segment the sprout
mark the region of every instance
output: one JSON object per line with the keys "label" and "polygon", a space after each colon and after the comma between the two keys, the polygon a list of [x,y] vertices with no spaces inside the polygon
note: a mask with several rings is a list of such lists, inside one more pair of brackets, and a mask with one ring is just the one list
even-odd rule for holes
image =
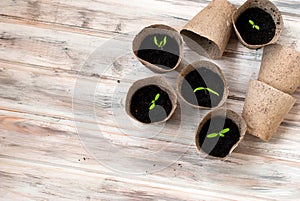
{"label": "sprout", "polygon": [[255,21],[249,20],[249,24],[253,27],[252,28],[258,29],[256,30],[260,30],[260,28],[257,24],[256,26],[254,22]]}
{"label": "sprout", "polygon": [[218,136],[223,137],[225,137],[225,135],[223,135],[231,130],[228,128],[226,128],[217,133],[212,133],[207,135],[206,137],[209,138],[213,138]]}
{"label": "sprout", "polygon": [[164,39],[158,43],[157,37],[155,35],[154,38],[154,43],[157,47],[162,49],[166,44],[167,42],[167,38],[168,37],[164,36]]}
{"label": "sprout", "polygon": [[205,90],[218,96],[220,96],[219,93],[207,87],[208,88],[203,87],[199,87],[195,89],[194,88],[194,93],[198,91]]}
{"label": "sprout", "polygon": [[151,101],[151,106],[150,104],[149,110],[150,110],[154,109],[156,105],[155,102],[159,99],[160,95],[158,92],[158,95],[157,93],[154,99],[154,100]]}

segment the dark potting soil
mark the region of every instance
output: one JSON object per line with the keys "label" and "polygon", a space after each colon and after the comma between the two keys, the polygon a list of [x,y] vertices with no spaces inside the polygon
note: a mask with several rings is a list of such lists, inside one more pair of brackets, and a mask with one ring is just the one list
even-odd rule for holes
{"label": "dark potting soil", "polygon": [[[254,7],[255,8],[250,8],[246,10],[241,14],[237,20],[236,25],[237,28],[241,36],[246,43],[253,45],[264,44],[270,42],[273,38],[275,36],[276,26],[271,15],[260,8]],[[253,20],[254,24],[259,26],[259,30],[255,29],[249,22],[249,20]]]}
{"label": "dark potting soil", "polygon": [[[179,59],[179,45],[175,39],[167,35],[159,34],[151,34],[153,35],[148,35],[142,42],[137,52],[137,56],[142,59],[161,68],[166,69],[171,69],[175,67]],[[163,40],[166,35],[167,40],[166,44],[161,48],[154,44],[154,37],[156,36],[158,43]]]}
{"label": "dark potting soil", "polygon": [[[239,141],[240,135],[238,127],[231,119],[225,117],[219,116],[214,116],[213,118],[208,120],[203,126],[200,132],[199,137],[199,144],[202,150],[206,153],[212,156],[219,157],[223,158],[229,154],[229,152],[233,146],[235,144]],[[225,132],[224,137],[222,137],[218,136],[213,138],[208,138],[207,135],[213,133],[218,133],[225,128],[229,128],[230,129],[226,134]]]}
{"label": "dark potting soil", "polygon": [[[182,83],[181,89],[181,93],[184,99],[190,103],[194,105],[197,105],[207,107],[214,107],[218,105],[222,99],[224,91],[224,85],[223,81],[218,74],[204,67],[197,67],[197,68],[186,75]],[[199,87],[202,87],[209,88],[213,90],[219,94],[219,96],[210,92],[207,90],[202,90],[194,92],[194,90]]]}
{"label": "dark potting soil", "polygon": [[[130,111],[133,116],[138,120],[141,122],[145,123],[149,123],[158,122],[164,120],[170,113],[172,109],[172,103],[170,99],[168,94],[159,87],[155,85],[148,85],[137,90],[133,95],[131,100]],[[157,94],[161,94],[157,101],[155,101],[155,106],[154,108],[150,110],[149,108],[151,105],[152,100],[154,100]]]}

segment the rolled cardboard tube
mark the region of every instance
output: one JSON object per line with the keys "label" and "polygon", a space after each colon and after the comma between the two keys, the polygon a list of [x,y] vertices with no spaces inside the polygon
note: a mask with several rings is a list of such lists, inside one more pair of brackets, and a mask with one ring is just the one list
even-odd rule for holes
{"label": "rolled cardboard tube", "polygon": [[[177,68],[179,65],[181,61],[183,54],[183,40],[179,32],[175,29],[166,25],[160,24],[157,24],[146,27],[139,32],[135,37],[132,44],[133,53],[142,64],[151,70],[157,73],[163,73],[171,71]],[[141,45],[141,44],[146,37],[152,34],[162,34],[167,35],[175,39],[179,46],[179,56],[178,60],[176,64],[173,68],[168,69],[164,69],[156,65],[144,60],[139,57],[137,53]]]}
{"label": "rolled cardboard tube", "polygon": [[278,128],[283,120],[285,116],[290,110],[296,101],[296,99],[288,94],[276,89],[271,86],[260,81],[252,80],[249,83],[249,84],[242,115],[246,122],[248,127],[247,132],[252,135],[256,136],[265,141],[268,141]]}
{"label": "rolled cardboard tube", "polygon": [[174,113],[177,106],[177,97],[176,92],[168,83],[164,77],[160,76],[154,76],[150,77],[138,80],[132,84],[128,91],[126,98],[125,105],[125,110],[128,115],[133,119],[138,122],[144,124],[144,123],[138,120],[132,115],[130,111],[130,107],[132,99],[132,97],[137,90],[143,87],[151,85],[156,85],[167,93],[171,101],[172,105],[172,109],[170,113],[166,118],[161,121],[154,123],[161,123],[166,121],[170,119],[173,114]]}
{"label": "rolled cardboard tube", "polygon": [[210,119],[218,116],[225,117],[232,120],[238,127],[239,129],[240,137],[238,141],[232,146],[230,150],[226,157],[222,158],[222,159],[226,159],[227,156],[229,156],[232,152],[239,144],[243,139],[246,132],[247,128],[246,124],[243,118],[235,112],[229,109],[222,108],[218,108],[210,112],[205,116],[203,118],[200,122],[197,129],[195,136],[195,143],[197,148],[202,154],[207,155],[208,158],[219,159],[221,158],[213,156],[212,156],[205,152],[201,149],[201,145],[199,144],[200,132],[206,122]]}
{"label": "rolled cardboard tube", "polygon": [[277,89],[289,94],[293,94],[296,90],[299,85],[300,87],[300,52],[295,51],[297,50],[278,44],[266,46],[263,51],[262,60],[258,77],[258,80],[263,82]]}
{"label": "rolled cardboard tube", "polygon": [[[284,24],[283,19],[281,13],[277,7],[271,2],[268,0],[247,0],[246,2],[233,13],[232,18],[233,26],[236,34],[241,43],[245,46],[251,49],[257,49],[267,45],[274,44],[277,42],[284,28]],[[275,34],[272,40],[267,43],[264,44],[252,45],[244,41],[238,30],[236,26],[236,22],[240,15],[246,10],[255,7],[262,9],[266,12],[272,16],[274,22],[276,27]]]}
{"label": "rolled cardboard tube", "polygon": [[180,32],[184,40],[191,49],[202,55],[209,57],[213,59],[220,59],[227,45],[232,32],[232,24],[231,17],[233,13],[236,9],[235,6],[230,3],[226,0],[213,0],[212,2],[188,22]]}
{"label": "rolled cardboard tube", "polygon": [[[222,106],[225,102],[226,101],[229,94],[229,89],[227,81],[223,73],[219,67],[216,64],[209,61],[201,60],[203,61],[198,61],[188,65],[182,70],[177,79],[177,91],[179,95],[179,96],[184,102],[193,107],[200,109],[214,109]],[[184,81],[186,75],[198,68],[206,68],[217,74],[221,79],[223,81],[224,87],[224,92],[221,100],[217,106],[213,107],[206,107],[193,104],[188,101],[183,97],[181,93],[183,81]]]}

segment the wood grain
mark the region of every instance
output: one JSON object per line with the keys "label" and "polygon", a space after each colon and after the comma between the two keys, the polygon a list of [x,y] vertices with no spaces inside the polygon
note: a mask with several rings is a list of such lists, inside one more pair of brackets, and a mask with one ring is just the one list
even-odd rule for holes
{"label": "wood grain", "polygon": [[[179,1],[153,0],[110,1],[100,0],[95,1],[49,0],[38,1],[28,0],[5,0],[0,3],[0,183],[1,200],[250,200],[297,200],[300,196],[300,154],[299,150],[300,138],[300,89],[294,95],[298,100],[270,142],[266,143],[248,134],[240,145],[226,161],[208,160],[199,155],[194,144],[194,131],[199,121],[208,111],[198,111],[192,110],[182,103],[172,119],[160,131],[161,127],[151,127],[146,130],[132,123],[124,113],[124,102],[127,90],[134,81],[154,74],[140,64],[129,50],[111,64],[106,51],[111,38],[115,37],[129,48],[135,33],[145,26],[157,23],[164,23],[179,28],[210,2],[206,0]],[[261,59],[262,50],[250,50],[243,47],[233,35],[221,60],[213,61],[223,70],[230,87],[230,97],[224,106],[241,113],[249,79],[256,79]],[[285,29],[279,42],[300,50],[299,2],[295,0],[283,1],[273,1],[283,13]],[[186,46],[184,58],[189,62],[203,58],[196,55]],[[174,88],[178,72],[164,75]],[[113,145],[123,151],[113,154],[109,145]],[[78,88],[78,82],[85,85],[96,88]],[[237,6],[244,2],[238,0],[231,0]],[[128,173],[120,173],[120,169]]]}

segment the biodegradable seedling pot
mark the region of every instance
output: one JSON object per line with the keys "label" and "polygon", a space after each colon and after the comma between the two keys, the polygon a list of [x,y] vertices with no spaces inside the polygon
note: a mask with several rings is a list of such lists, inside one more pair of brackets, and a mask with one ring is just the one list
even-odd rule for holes
{"label": "biodegradable seedling pot", "polygon": [[280,124],[283,120],[285,116],[290,110],[294,104],[296,100],[295,98],[260,81],[251,80],[249,84],[244,106],[242,115],[245,120],[247,124],[248,129],[248,133],[258,137],[267,142],[276,131]]}
{"label": "biodegradable seedling pot", "polygon": [[177,99],[176,92],[167,82],[164,77],[158,76],[154,76],[148,78],[142,79],[137,81],[130,87],[126,98],[125,109],[128,115],[133,119],[139,122],[147,124],[152,123],[158,123],[167,121],[171,117],[175,110],[177,106]]}
{"label": "biodegradable seedling pot", "polygon": [[267,45],[276,43],[278,40],[283,30],[284,26],[283,20],[280,12],[276,6],[271,2],[267,0],[248,0],[237,10],[233,13],[232,18],[234,30],[242,44],[249,48],[253,49],[257,49]]}
{"label": "biodegradable seedling pot", "polygon": [[209,61],[199,61],[189,65],[182,70],[177,80],[177,88],[179,96],[183,99],[183,101],[192,106],[201,109],[210,109],[219,107],[224,104],[227,98],[229,93],[228,86],[227,82],[222,72],[219,67],[215,64]]}
{"label": "biodegradable seedling pot", "polygon": [[242,117],[233,111],[228,109],[221,108],[212,111],[207,114],[201,121],[198,127],[195,137],[195,142],[198,149],[201,153],[208,154],[209,157],[216,158],[224,158],[230,154],[238,145],[244,137],[246,130],[246,124]]}
{"label": "biodegradable seedling pot", "polygon": [[277,89],[289,94],[293,94],[296,90],[300,83],[300,53],[293,49],[279,44],[274,45],[266,46],[263,51],[262,61],[258,77],[258,80],[268,84]]}
{"label": "biodegradable seedling pot", "polygon": [[151,70],[155,72],[161,73],[168,72],[173,70],[180,64],[183,52],[183,41],[181,36],[178,31],[166,25],[158,24],[146,27],[140,32],[135,37],[132,44],[133,52],[139,61]]}
{"label": "biodegradable seedling pot", "polygon": [[209,57],[213,59],[220,59],[226,47],[232,32],[232,26],[231,15],[236,9],[233,5],[226,0],[213,0],[212,2],[188,22],[180,32],[184,40],[191,49],[202,55]]}

